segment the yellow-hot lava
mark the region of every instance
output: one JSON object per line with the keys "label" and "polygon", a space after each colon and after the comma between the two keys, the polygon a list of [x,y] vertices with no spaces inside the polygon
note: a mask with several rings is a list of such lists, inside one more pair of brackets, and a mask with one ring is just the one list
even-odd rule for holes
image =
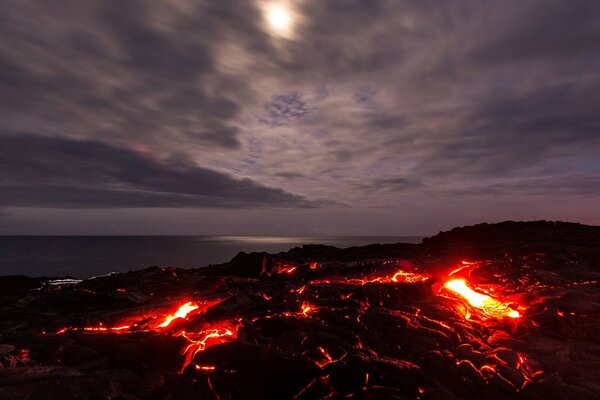
{"label": "yellow-hot lava", "polygon": [[165,318],[164,322],[157,326],[160,327],[166,327],[171,324],[172,321],[177,318],[183,318],[185,319],[188,314],[193,311],[199,308],[199,305],[192,302],[187,302],[180,307],[173,315],[169,315]]}
{"label": "yellow-hot lava", "polygon": [[[517,318],[521,317],[519,311],[512,309],[506,304],[485,294],[479,293],[468,287],[466,281],[463,279],[454,279],[446,282],[444,285],[445,288],[457,294],[466,300],[470,305],[479,309],[489,316],[499,318],[504,317]],[[467,311],[467,320],[471,314]]]}

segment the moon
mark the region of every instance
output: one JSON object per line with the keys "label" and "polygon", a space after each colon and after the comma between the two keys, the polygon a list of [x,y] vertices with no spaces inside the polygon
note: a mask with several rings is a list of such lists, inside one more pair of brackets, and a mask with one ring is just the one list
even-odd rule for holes
{"label": "moon", "polygon": [[276,2],[265,4],[264,11],[264,16],[271,32],[277,35],[285,37],[290,37],[292,30],[292,14],[289,8],[285,4]]}

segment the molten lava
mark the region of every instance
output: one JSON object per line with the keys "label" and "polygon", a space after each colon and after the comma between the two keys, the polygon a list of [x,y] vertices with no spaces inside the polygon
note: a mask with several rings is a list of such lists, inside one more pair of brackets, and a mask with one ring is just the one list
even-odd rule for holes
{"label": "molten lava", "polygon": [[369,277],[352,278],[346,277],[335,277],[324,279],[311,281],[311,284],[335,284],[362,285],[370,283],[377,283],[381,284],[388,283],[395,283],[399,282],[412,283],[423,282],[431,278],[431,276],[427,274],[414,272],[410,272],[402,270],[398,270],[392,275]]}
{"label": "molten lava", "polygon": [[[101,323],[96,326],[78,327],[67,327],[60,329],[55,333],[62,334],[69,332],[98,333],[130,333],[134,331],[141,332],[154,331],[171,326],[172,322],[177,319],[186,319],[193,313],[205,312],[211,307],[221,302],[222,298],[217,300],[197,302],[188,301],[182,305],[172,314],[165,316],[152,316],[149,318],[164,320],[158,325],[150,325],[150,327],[144,322],[149,316],[142,316],[138,317],[138,322],[130,325],[121,325],[113,327],[105,326]],[[186,346],[182,352],[184,356],[184,361],[180,373],[188,366],[195,355],[210,346],[226,342],[235,338],[239,322],[233,323],[225,321],[217,325],[210,326],[196,332],[191,332],[183,330],[179,330],[171,333],[172,335],[185,338],[187,342]],[[308,310],[303,308],[303,312],[310,312],[310,306]]]}
{"label": "molten lava", "polygon": [[[111,333],[156,332],[186,339],[180,352],[183,359],[179,372],[181,375],[191,363],[194,370],[208,376],[219,372],[219,367],[211,364],[207,365],[192,363],[198,354],[212,346],[236,340],[240,327],[244,333],[245,323],[241,315],[216,321],[212,318],[204,320],[204,315],[210,308],[225,300],[221,298],[216,300],[202,300],[186,301],[170,314],[151,311],[127,321],[122,321],[114,327],[98,324],[94,326],[75,328],[64,328],[56,332]],[[319,303],[320,299],[319,291],[330,289],[313,285],[326,286],[339,284],[353,286],[357,288],[368,284],[375,285],[417,284],[423,282],[433,282],[431,275],[415,271],[396,270],[390,274],[389,269],[387,273],[373,274],[362,276],[327,276],[318,280],[302,281],[302,285],[290,289],[288,293],[291,297],[288,308],[279,311],[269,310],[264,314],[251,316],[250,320],[252,324],[274,318],[318,319],[319,310],[335,309]],[[438,291],[434,290],[435,295],[448,299],[459,299],[469,303],[465,312],[465,319],[469,320],[473,314],[483,319],[490,318],[520,318],[520,313],[513,306],[503,302],[500,297],[495,298],[473,289],[469,273],[481,266],[476,263],[463,262],[461,267],[445,275],[447,280]],[[305,352],[318,367],[323,368],[336,362],[342,362],[349,352],[338,352],[335,359],[322,345]],[[507,371],[497,369],[504,361],[497,359],[490,364],[476,365],[468,360],[458,360],[456,365],[469,364],[486,382],[490,376],[500,376]],[[520,390],[542,372],[532,367],[521,355],[519,361],[513,368],[522,376],[522,382],[514,386],[515,390]],[[429,324],[435,324],[442,329],[452,331],[449,324],[422,315],[419,309],[413,317],[405,313],[408,322],[415,318],[425,320]],[[279,263],[276,268],[279,274],[294,274],[299,271],[297,266]],[[278,295],[258,291],[253,294],[269,302]],[[344,301],[351,297],[356,289],[345,287],[351,292],[340,294],[340,300]],[[356,335],[356,349],[363,349],[360,335]],[[369,305],[359,307],[361,314],[369,310]],[[321,381],[317,380],[311,382],[301,393]],[[365,379],[365,387],[371,383],[368,372]],[[362,315],[358,315],[355,319],[362,323]],[[344,306],[340,304],[335,310],[344,310]],[[428,290],[426,283],[421,290]],[[181,323],[173,323],[179,319]]]}
{"label": "molten lava", "polygon": [[[445,288],[457,294],[466,300],[470,305],[479,309],[489,316],[499,318],[504,317],[517,318],[521,317],[519,311],[512,309],[507,305],[487,295],[475,291],[469,287],[464,279],[454,279],[446,282],[444,285]],[[470,314],[467,310],[466,320],[470,318]]]}
{"label": "molten lava", "polygon": [[230,341],[236,338],[237,334],[237,330],[240,324],[239,321],[232,323],[225,321],[223,323],[211,326],[198,332],[190,332],[182,331],[178,336],[184,337],[188,342],[187,346],[184,348],[183,353],[185,358],[180,373],[182,373],[191,362],[197,354],[209,347],[212,346]]}
{"label": "molten lava", "polygon": [[175,314],[167,316],[163,323],[157,326],[161,328],[169,326],[173,320],[177,318],[181,318],[185,319],[187,315],[193,311],[198,309],[200,306],[192,302],[187,302],[180,307],[175,313]]}

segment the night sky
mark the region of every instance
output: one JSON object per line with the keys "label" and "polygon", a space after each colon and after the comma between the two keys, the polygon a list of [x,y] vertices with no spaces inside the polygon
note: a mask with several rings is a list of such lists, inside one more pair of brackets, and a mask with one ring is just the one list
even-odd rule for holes
{"label": "night sky", "polygon": [[600,225],[600,1],[529,1],[294,1],[178,0],[164,1],[4,0],[0,2],[0,234],[258,234],[281,235],[426,235],[458,225],[505,220],[559,219]]}

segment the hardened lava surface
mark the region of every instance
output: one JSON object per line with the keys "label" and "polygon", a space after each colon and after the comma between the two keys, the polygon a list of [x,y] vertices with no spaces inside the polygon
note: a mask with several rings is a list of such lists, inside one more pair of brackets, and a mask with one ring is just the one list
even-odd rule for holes
{"label": "hardened lava surface", "polygon": [[424,240],[421,244],[376,245],[344,249],[322,246],[306,246],[275,255],[263,253],[239,254],[229,263],[195,270],[161,267],[85,280],[14,277],[0,277],[0,399],[219,399],[600,399],[600,228],[568,223],[538,221],[525,223],[513,222],[457,228]]}

